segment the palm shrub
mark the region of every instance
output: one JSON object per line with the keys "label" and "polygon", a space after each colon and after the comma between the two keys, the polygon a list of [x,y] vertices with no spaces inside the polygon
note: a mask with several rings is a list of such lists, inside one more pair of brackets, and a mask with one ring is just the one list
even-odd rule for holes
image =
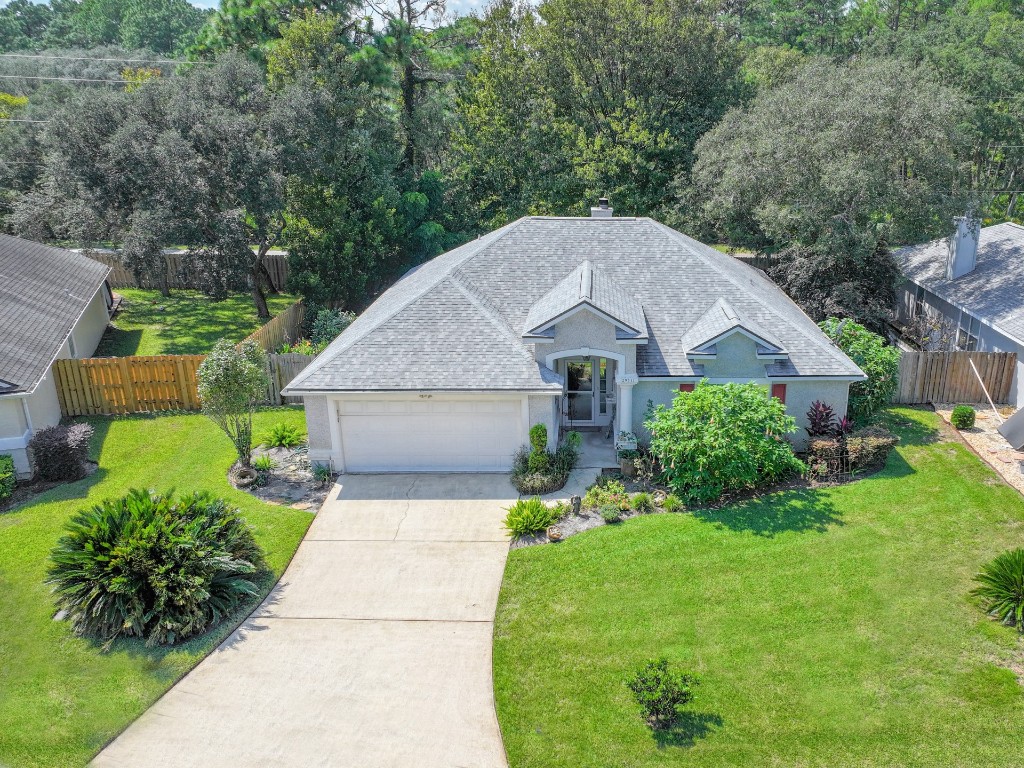
{"label": "palm shrub", "polygon": [[10,455],[4,454],[0,454],[0,501],[1,501],[11,496],[14,490],[16,482],[16,477],[13,459]]}
{"label": "palm shrub", "polygon": [[653,728],[667,727],[677,719],[679,708],[693,700],[693,688],[698,685],[698,680],[693,676],[671,668],[666,658],[649,661],[639,668],[627,682],[627,686],[632,691],[646,722]]}
{"label": "palm shrub", "polygon": [[831,317],[818,324],[825,334],[851,358],[867,376],[867,380],[852,383],[849,390],[849,411],[856,421],[862,423],[890,402],[898,384],[899,363],[901,354],[899,349],[888,344],[883,337],[852,321]]}
{"label": "palm shrub", "polygon": [[270,427],[261,439],[261,444],[269,448],[281,447],[282,448],[291,448],[301,444],[305,441],[305,435],[299,427],[282,422],[277,422]]}
{"label": "palm shrub", "polygon": [[981,584],[971,592],[982,600],[985,611],[1007,625],[1015,627],[1024,634],[1024,549],[1015,549],[1003,553],[987,564],[974,579]]}
{"label": "palm shrub", "polygon": [[779,400],[767,396],[763,388],[754,383],[711,385],[706,380],[699,383],[691,393],[679,393],[670,406],[660,405],[652,411],[645,425],[651,434],[650,449],[663,468],[663,476],[674,492],[687,502],[709,502],[717,499],[725,492],[750,488],[777,481],[790,474],[804,469],[785,436],[796,431],[795,420],[786,414],[785,406]]}
{"label": "palm shrub", "polygon": [[125,497],[102,502],[73,516],[52,554],[47,581],[54,589],[59,609],[65,610],[75,632],[111,642],[120,636],[144,637],[148,645],[172,644],[202,632],[234,611],[244,599],[259,594],[254,575],[266,567],[261,550],[238,510],[207,493],[195,493],[179,497],[132,489]]}
{"label": "palm shrub", "polygon": [[543,531],[556,522],[558,518],[558,510],[547,506],[538,496],[527,499],[518,499],[507,511],[504,526],[513,536],[522,536]]}
{"label": "palm shrub", "polygon": [[953,426],[959,430],[969,429],[974,427],[976,419],[976,412],[971,406],[961,404],[954,407],[951,414],[950,420]]}

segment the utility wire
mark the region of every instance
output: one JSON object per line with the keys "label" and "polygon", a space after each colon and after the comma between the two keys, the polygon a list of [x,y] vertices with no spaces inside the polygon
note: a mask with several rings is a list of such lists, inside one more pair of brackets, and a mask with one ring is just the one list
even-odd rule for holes
{"label": "utility wire", "polygon": [[103,83],[120,83],[124,84],[137,82],[130,80],[100,79],[84,78],[62,77],[32,76],[12,75],[0,75],[0,79],[33,80],[58,81],[90,82]]}
{"label": "utility wire", "polygon": [[1,53],[0,58],[13,58],[74,61],[114,62],[127,63],[155,63],[178,64],[211,64],[215,62],[207,61],[196,61],[145,59],[115,58],[75,57],[42,55],[34,54]]}
{"label": "utility wire", "polygon": [[49,123],[49,120],[40,120],[22,119],[4,118],[0,118],[0,122],[6,122],[29,123]]}

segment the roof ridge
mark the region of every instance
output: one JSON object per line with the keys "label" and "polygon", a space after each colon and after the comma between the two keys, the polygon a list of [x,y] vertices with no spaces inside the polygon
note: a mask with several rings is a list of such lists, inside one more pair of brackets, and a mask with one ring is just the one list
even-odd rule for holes
{"label": "roof ridge", "polygon": [[[821,339],[813,337],[803,328],[801,323],[791,322],[762,301],[760,297],[750,291],[725,270],[718,269],[717,272],[736,287],[749,295],[751,299],[771,315],[786,323],[807,340],[819,348],[825,350],[839,362],[850,361],[843,351],[822,332],[822,337],[829,343],[823,344]],[[715,264],[711,261],[710,254],[692,246],[689,242],[690,238],[655,220],[647,218],[661,231],[665,232],[690,250],[710,268],[715,268]],[[731,259],[733,263],[747,269],[757,272],[754,268],[732,257],[714,250],[703,244],[699,244],[716,255],[726,259]],[[766,277],[769,285],[807,317],[795,302],[776,284]]]}
{"label": "roof ridge", "polygon": [[[522,217],[499,229],[477,238],[472,249],[448,269],[441,272],[438,279],[428,282],[425,287],[415,292],[406,300],[374,322],[367,324],[365,329],[360,327],[358,335],[352,334],[346,340],[344,332],[321,353],[314,361],[296,376],[291,385],[300,384],[322,366],[332,361],[377,329],[384,325],[435,288],[450,278],[455,271],[492,244],[500,240],[519,226],[528,217]],[[374,304],[402,282],[401,278],[374,300]],[[422,267],[431,264],[429,260],[418,266]],[[460,248],[471,245],[465,242]]]}

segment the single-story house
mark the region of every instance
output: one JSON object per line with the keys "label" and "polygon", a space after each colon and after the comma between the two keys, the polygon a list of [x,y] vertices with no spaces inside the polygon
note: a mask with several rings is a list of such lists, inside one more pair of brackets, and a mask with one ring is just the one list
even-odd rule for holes
{"label": "single-story house", "polygon": [[332,462],[338,471],[507,471],[515,451],[527,442],[530,425],[545,424],[551,449],[564,429],[586,428],[645,436],[643,424],[648,405],[666,403],[698,382],[757,382],[783,401],[801,425],[811,401],[825,400],[841,415],[846,412],[849,385],[865,376],[765,274],[651,219],[616,217],[603,200],[589,218],[525,217],[415,268],[390,288],[284,389],[285,394],[304,397],[312,462]]}
{"label": "single-story house", "polygon": [[896,254],[906,279],[898,295],[897,320],[905,326],[924,316],[948,326],[948,332],[934,334],[944,339],[942,345],[968,351],[1015,352],[1018,356],[1015,376],[1010,395],[1011,403],[1024,406],[1024,227],[1011,222],[981,228],[976,220],[963,217],[956,220],[957,230],[949,237],[898,250]]}
{"label": "single-story house", "polygon": [[28,477],[31,473],[27,445],[35,430],[60,423],[61,413],[51,369],[52,363],[59,358],[86,358],[94,352],[108,324],[113,297],[106,280],[110,268],[83,255],[6,235],[0,235],[0,362],[0,453],[12,455],[18,477]]}

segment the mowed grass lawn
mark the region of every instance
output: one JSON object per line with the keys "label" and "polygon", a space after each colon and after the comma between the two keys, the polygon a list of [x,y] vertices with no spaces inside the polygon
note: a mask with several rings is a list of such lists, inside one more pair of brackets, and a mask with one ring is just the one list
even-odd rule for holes
{"label": "mowed grass lawn", "polygon": [[[191,290],[171,290],[171,297],[163,297],[158,290],[116,289],[124,298],[121,308],[96,350],[95,356],[113,356],[181,354],[206,354],[220,337],[239,341],[262,326],[251,297],[248,293],[233,294],[223,301],[215,301],[200,292]],[[268,305],[272,315],[280,313],[297,300],[293,296],[283,294],[267,296]]]}
{"label": "mowed grass lawn", "polygon": [[[48,555],[62,533],[63,524],[78,510],[136,487],[178,491],[209,490],[242,509],[266,555],[275,576],[264,579],[264,594],[283,571],[312,519],[311,513],[268,505],[230,487],[225,474],[235,455],[229,439],[202,415],[95,419],[94,450],[100,468],[90,477],[37,496],[29,504],[0,515],[0,766],[81,766],[223,639],[256,604],[253,600],[230,621],[180,646],[148,648],[140,641],[121,641],[105,652],[93,641],[74,637],[67,623],[54,621],[54,600],[44,581],[48,564]],[[298,408],[268,410],[257,415],[256,434],[278,420],[303,426],[303,412]]]}
{"label": "mowed grass lawn", "polygon": [[[1002,550],[1024,546],[1024,500],[962,445],[938,434],[939,420],[929,411],[898,410],[888,417],[904,438],[883,472],[852,484],[823,490],[783,492],[713,511],[642,517],[575,536],[562,543],[512,551],[507,566],[495,626],[494,670],[498,716],[512,766],[631,766],[885,766],[1002,766],[1019,761],[1024,733],[1024,695],[1011,667],[1024,674],[1024,644],[1015,631],[985,618],[969,594],[979,567]],[[641,662],[663,655],[701,677],[696,699],[672,732],[653,734],[642,721],[624,681]]]}

